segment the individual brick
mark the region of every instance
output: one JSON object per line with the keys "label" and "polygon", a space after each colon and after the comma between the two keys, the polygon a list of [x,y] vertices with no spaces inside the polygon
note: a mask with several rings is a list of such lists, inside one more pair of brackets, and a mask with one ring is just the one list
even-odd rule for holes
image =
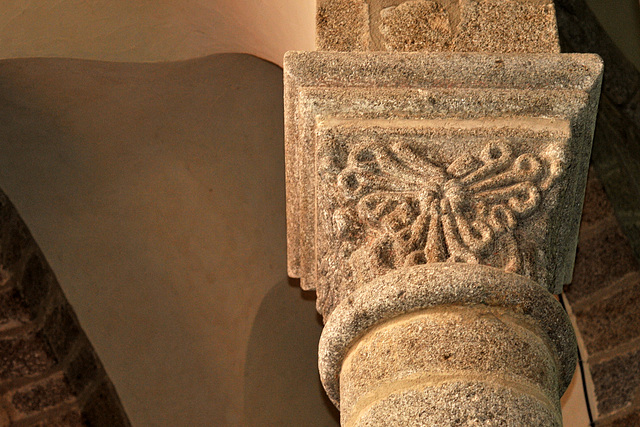
{"label": "individual brick", "polygon": [[625,277],[616,286],[622,288],[617,292],[585,308],[574,311],[579,329],[586,345],[589,354],[593,355],[599,352],[612,349],[619,345],[640,337],[640,273],[634,272]]}
{"label": "individual brick", "polygon": [[65,301],[58,303],[49,314],[45,320],[42,332],[46,337],[55,355],[61,360],[65,358],[73,342],[77,339],[81,332],[80,328],[69,304]]}
{"label": "individual brick", "polygon": [[581,229],[591,226],[602,220],[614,217],[613,209],[595,170],[590,168],[587,182],[581,222]]}
{"label": "individual brick", "polygon": [[600,414],[605,415],[609,414],[630,404],[638,397],[638,387],[640,384],[640,350],[636,350],[603,362],[591,365],[591,372],[597,398],[597,406]]}
{"label": "individual brick", "polygon": [[52,275],[41,254],[35,253],[30,258],[26,264],[21,282],[22,293],[25,299],[25,303],[32,311],[35,316],[38,313],[41,306],[50,291],[52,283]]}
{"label": "individual brick", "polygon": [[22,419],[35,414],[62,404],[73,401],[74,396],[62,372],[58,373],[44,379],[9,392],[5,400],[9,402],[10,406],[9,410],[14,420]]}
{"label": "individual brick", "polygon": [[35,334],[31,334],[23,337],[16,337],[0,340],[0,382],[11,380],[18,378],[34,376],[42,373],[49,369],[55,364],[55,360],[47,343],[42,336]]}
{"label": "individual brick", "polygon": [[99,365],[95,355],[88,341],[86,341],[75,355],[70,361],[65,371],[70,385],[74,392],[77,394],[81,393],[88,385],[97,379],[99,371]]}
{"label": "individual brick", "polygon": [[587,296],[613,283],[629,273],[638,269],[638,265],[627,240],[615,219],[604,222],[586,236],[582,236],[578,244],[574,273],[572,283],[564,289],[570,302],[574,303]]}
{"label": "individual brick", "polygon": [[25,325],[33,318],[22,300],[22,298],[18,291],[14,289],[8,289],[5,291],[0,293],[0,331]]}

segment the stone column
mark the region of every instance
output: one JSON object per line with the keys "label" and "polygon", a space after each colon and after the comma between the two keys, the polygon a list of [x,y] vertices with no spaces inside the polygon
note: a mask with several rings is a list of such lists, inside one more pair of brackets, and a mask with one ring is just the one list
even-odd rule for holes
{"label": "stone column", "polygon": [[301,278],[302,287],[318,292],[318,309],[326,321],[319,349],[320,376],[330,398],[340,409],[343,426],[414,425],[458,425],[561,426],[560,400],[575,370],[575,338],[566,315],[553,295],[570,281],[603,65],[596,55],[559,54],[552,2],[526,1],[461,0],[457,1],[319,0],[318,46],[328,51],[288,53],[285,59],[285,94],[289,275]]}

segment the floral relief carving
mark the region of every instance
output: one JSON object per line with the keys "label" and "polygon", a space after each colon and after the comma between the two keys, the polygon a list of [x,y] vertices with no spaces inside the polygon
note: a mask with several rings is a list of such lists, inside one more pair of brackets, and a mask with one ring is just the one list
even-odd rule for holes
{"label": "floral relief carving", "polygon": [[385,270],[433,262],[461,262],[493,265],[508,271],[522,274],[527,270],[518,239],[518,229],[523,221],[539,210],[545,194],[560,174],[560,168],[541,157],[528,152],[517,154],[507,142],[491,141],[477,154],[462,153],[448,165],[437,165],[405,142],[399,141],[389,145],[375,142],[357,145],[348,155],[346,166],[337,176],[337,186],[347,202],[333,214],[333,223],[338,236],[356,232],[360,235],[360,243],[349,252],[354,270],[368,269],[375,275]]}

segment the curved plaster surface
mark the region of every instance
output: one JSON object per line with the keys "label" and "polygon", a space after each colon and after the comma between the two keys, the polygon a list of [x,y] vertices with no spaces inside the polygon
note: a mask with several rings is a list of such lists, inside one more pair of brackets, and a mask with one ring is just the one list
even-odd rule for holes
{"label": "curved plaster surface", "polygon": [[186,59],[224,52],[239,52],[252,54],[281,65],[286,50],[313,50],[315,45],[315,0],[165,0],[143,1],[117,0],[64,0],[24,1],[10,0],[2,3],[0,17],[0,58],[29,57],[69,57],[115,61],[161,61]]}
{"label": "curved plaster surface", "polygon": [[[260,425],[275,420],[296,426],[312,412],[319,425],[337,425],[324,403],[316,369],[316,340],[321,330],[312,302],[301,299],[298,290],[287,285],[285,254],[282,71],[274,65],[246,55],[217,55],[196,60],[158,64],[109,63],[80,60],[40,59],[0,61],[0,185],[18,209],[47,258],[113,382],[133,425],[160,426]],[[250,411],[244,421],[244,407],[269,402],[262,412]],[[264,398],[278,388],[289,390],[289,395]],[[290,404],[299,411],[287,411]]]}

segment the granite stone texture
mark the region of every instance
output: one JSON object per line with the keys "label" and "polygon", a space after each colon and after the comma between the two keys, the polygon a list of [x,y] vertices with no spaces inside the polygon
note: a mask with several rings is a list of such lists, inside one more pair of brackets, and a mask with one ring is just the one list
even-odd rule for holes
{"label": "granite stone texture", "polygon": [[0,382],[16,379],[22,377],[34,377],[43,373],[54,365],[50,348],[43,337],[38,334],[27,334],[22,336],[0,339]]}
{"label": "granite stone texture", "polygon": [[558,291],[570,280],[603,64],[595,55],[508,55],[466,54],[289,52],[285,59],[285,125],[286,139],[289,275],[301,278],[302,287],[318,291],[318,310],[327,318],[332,309],[358,286],[400,267],[437,262],[465,262],[489,265],[530,277],[551,291]]}
{"label": "granite stone texture", "polygon": [[553,2],[548,0],[515,1],[481,0],[320,0],[318,4],[317,21],[317,45],[319,50],[338,51],[367,51],[494,52],[544,53],[559,52],[558,39]]}
{"label": "granite stone texture", "polygon": [[443,0],[319,0],[317,19],[319,52],[288,52],[284,60],[288,262],[289,276],[300,278],[303,289],[317,291],[317,308],[326,320],[318,351],[321,380],[330,399],[341,411],[342,426],[413,425],[562,425],[559,400],[572,378],[576,363],[576,340],[566,313],[552,296],[571,280],[602,75],[602,62],[596,55],[560,55],[553,1]]}
{"label": "granite stone texture", "polygon": [[5,398],[10,405],[11,418],[15,421],[23,419],[35,413],[40,412],[67,403],[73,402],[75,398],[62,372],[58,373],[43,380],[9,392]]}
{"label": "granite stone texture", "polygon": [[[515,345],[510,349],[520,358],[531,361],[531,354],[538,354],[538,368],[531,375],[557,399],[562,394],[572,379],[576,361],[576,343],[572,327],[561,305],[545,290],[530,279],[487,266],[462,263],[454,264],[439,263],[415,266],[401,269],[383,276],[360,288],[340,304],[331,315],[324,328],[319,345],[319,366],[322,382],[331,400],[339,407],[342,393],[340,374],[345,360],[361,337],[376,333],[375,327],[410,313],[452,306],[469,309],[462,324],[470,326],[484,309],[488,318],[498,319],[497,312],[506,319],[518,319],[517,324],[528,329],[527,333],[512,331],[512,341],[529,342],[529,345]],[[504,346],[497,349],[484,348],[486,360],[479,364],[478,358],[467,360],[475,369],[496,370],[500,360],[506,356]],[[409,329],[405,328],[397,337],[398,343],[387,350],[392,357],[416,344]],[[482,340],[482,333],[476,327],[466,332],[459,329],[458,334],[468,333],[467,342]],[[519,371],[513,360],[503,359],[502,368],[526,376],[523,371]],[[546,348],[528,349],[532,342],[541,342],[552,351],[551,357],[544,356]],[[390,362],[379,367],[382,372],[366,374],[373,378],[377,375],[397,375],[385,372]],[[424,336],[425,345],[437,338]],[[554,382],[553,375],[558,385],[553,389]],[[427,363],[426,359],[415,363]],[[457,362],[454,357],[449,363]],[[552,359],[553,365],[546,365]],[[469,346],[464,351],[472,351]],[[491,357],[493,351],[499,352]],[[446,323],[446,315],[442,321]]]}
{"label": "granite stone texture", "polygon": [[377,401],[362,411],[354,421],[346,425],[362,427],[393,426],[488,426],[492,427],[503,426],[527,427],[531,426],[562,427],[562,421],[556,408],[548,402],[532,393],[520,391],[512,384],[507,388],[496,383],[465,381],[452,381],[433,385],[418,385],[392,393]]}
{"label": "granite stone texture", "polygon": [[351,417],[360,412],[380,396],[419,384],[429,386],[443,382],[462,381],[485,383],[516,383],[535,390],[534,394],[553,407],[560,397],[559,375],[554,354],[549,348],[545,339],[529,329],[527,317],[512,314],[506,309],[480,305],[475,307],[446,306],[410,313],[382,324],[368,331],[350,350],[342,365],[340,377],[340,407],[343,424],[347,425]]}

